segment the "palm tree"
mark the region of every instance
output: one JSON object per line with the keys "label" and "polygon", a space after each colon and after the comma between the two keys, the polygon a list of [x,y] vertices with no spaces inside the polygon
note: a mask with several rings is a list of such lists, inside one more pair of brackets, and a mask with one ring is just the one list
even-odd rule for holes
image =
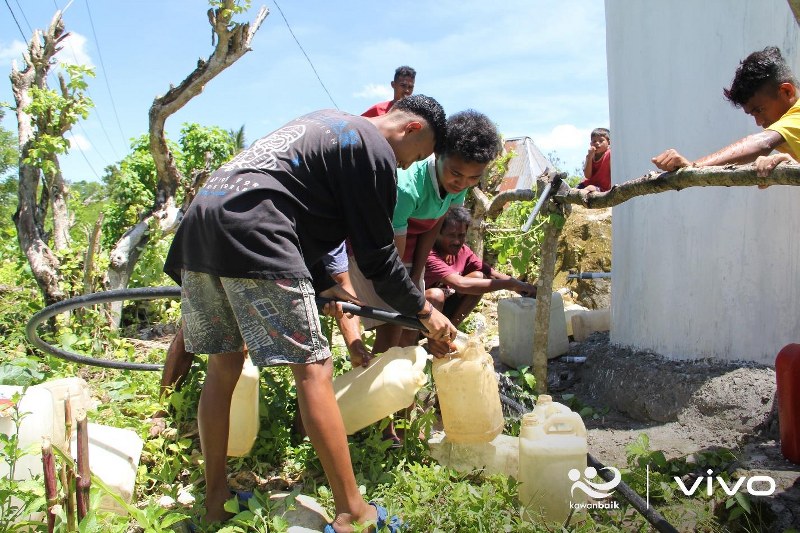
{"label": "palm tree", "polygon": [[235,150],[235,155],[242,151],[245,147],[246,143],[245,134],[245,126],[243,125],[237,130],[232,130],[234,129],[228,131]]}

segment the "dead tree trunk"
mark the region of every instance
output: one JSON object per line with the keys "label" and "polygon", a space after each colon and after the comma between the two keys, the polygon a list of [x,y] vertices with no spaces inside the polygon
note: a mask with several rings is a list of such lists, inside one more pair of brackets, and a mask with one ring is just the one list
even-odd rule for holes
{"label": "dead tree trunk", "polygon": [[26,111],[32,100],[31,87],[44,88],[53,57],[60,48],[61,43],[66,36],[60,10],[57,11],[46,33],[35,30],[24,56],[24,69],[20,71],[13,64],[10,77],[16,106],[19,144],[19,170],[18,207],[13,217],[17,230],[20,248],[27,257],[34,277],[42,292],[46,305],[64,299],[65,294],[59,287],[59,261],[48,245],[44,225],[50,191],[47,187],[42,187],[42,203],[36,200],[42,175],[39,169],[27,162],[34,140],[33,117]]}
{"label": "dead tree trunk", "polygon": [[53,223],[53,250],[58,251],[64,250],[70,245],[70,216],[67,204],[67,198],[68,188],[61,172],[58,161],[55,155],[52,155],[50,159],[55,164],[55,173],[46,180],[44,185],[49,191],[49,202],[52,207]]}
{"label": "dead tree trunk", "polygon": [[[107,277],[106,289],[118,289],[125,288],[144,247],[149,239],[151,224],[156,224],[164,231],[174,231],[184,211],[176,205],[176,194],[182,178],[168,145],[165,133],[165,123],[167,118],[179,110],[194,97],[201,93],[205,85],[250,50],[251,41],[268,13],[265,7],[261,8],[252,24],[246,23],[232,23],[234,0],[225,0],[220,9],[209,9],[208,16],[216,41],[215,49],[207,60],[199,60],[196,69],[177,86],[171,87],[167,93],[155,99],[149,112],[150,151],[154,159],[158,178],[154,204],[151,209],[144,213],[137,224],[126,231],[113,248],[110,255],[110,265]],[[120,306],[112,306],[114,321],[118,323]]]}

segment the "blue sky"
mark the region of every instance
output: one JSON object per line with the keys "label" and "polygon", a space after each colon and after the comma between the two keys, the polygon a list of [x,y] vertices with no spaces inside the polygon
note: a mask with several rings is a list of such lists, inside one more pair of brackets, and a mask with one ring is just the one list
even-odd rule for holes
{"label": "blue sky", "polygon": [[[530,135],[545,154],[554,151],[562,159],[564,170],[572,171],[583,163],[591,128],[608,125],[604,6],[602,0],[511,0],[497,3],[460,0],[385,2],[368,1],[328,2],[305,0],[278,0],[281,9],[339,109],[359,114],[375,102],[388,99],[394,68],[405,63],[417,69],[416,92],[436,97],[449,114],[470,107],[488,114],[505,137]],[[154,98],[187,76],[200,58],[206,58],[213,50],[205,0],[74,0],[64,13],[66,28],[73,34],[60,56],[62,60],[91,65],[97,70],[88,92],[96,104],[89,118],[74,128],[74,147],[61,163],[67,180],[98,179],[105,167],[127,155],[131,138],[147,132],[148,110]],[[334,107],[290,33],[274,2],[254,3],[238,20],[251,21],[262,4],[271,11],[253,40],[252,51],[208,84],[203,92],[167,121],[168,136],[176,140],[182,123],[193,122],[235,130],[244,125],[248,144],[297,116],[316,109]],[[7,6],[12,10],[27,40],[33,28],[47,27],[57,7],[67,6],[67,0],[5,0],[0,6],[0,69],[9,74],[13,58],[21,65],[23,38]],[[0,102],[14,102],[7,73],[0,80]],[[16,131],[14,112],[7,109],[3,127]]]}

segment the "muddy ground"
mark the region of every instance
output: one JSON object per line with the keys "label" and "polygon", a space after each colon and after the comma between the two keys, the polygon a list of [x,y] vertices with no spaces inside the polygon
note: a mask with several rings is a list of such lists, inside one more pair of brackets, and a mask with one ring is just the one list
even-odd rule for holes
{"label": "muddy ground", "polygon": [[[558,358],[550,360],[548,367],[548,390],[557,402],[562,394],[574,394],[582,404],[592,407],[600,415],[595,419],[587,418],[589,452],[604,465],[620,467],[627,466],[625,447],[643,433],[648,434],[651,450],[662,450],[668,459],[687,456],[700,451],[727,448],[734,452],[738,460],[734,478],[767,475],[774,478],[777,490],[771,497],[762,498],[777,518],[768,531],[782,531],[800,524],[800,467],[785,460],[781,454],[775,400],[775,369],[749,363],[729,363],[707,360],[673,361],[654,354],[639,352],[613,345],[607,333],[595,333],[582,343],[572,343],[566,356],[586,356],[585,363],[567,363]],[[497,352],[497,337],[487,340],[494,356]]]}

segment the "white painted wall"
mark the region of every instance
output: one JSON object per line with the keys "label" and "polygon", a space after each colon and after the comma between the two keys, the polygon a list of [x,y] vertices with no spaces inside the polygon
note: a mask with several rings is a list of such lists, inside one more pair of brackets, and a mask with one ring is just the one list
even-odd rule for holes
{"label": "white painted wall", "polygon": [[[771,364],[781,347],[800,338],[800,188],[777,186],[762,191],[755,188],[697,188],[637,198],[613,209],[612,342],[656,352],[675,359],[706,357],[750,360]],[[671,0],[667,2],[606,0],[607,47],[613,183],[620,183],[653,169],[651,157],[672,146],[690,159],[706,155],[758,129],[751,118],[725,101],[721,89],[729,86],[739,61],[753,51],[775,44],[781,49],[796,75],[800,75],[800,32],[786,0]]]}

